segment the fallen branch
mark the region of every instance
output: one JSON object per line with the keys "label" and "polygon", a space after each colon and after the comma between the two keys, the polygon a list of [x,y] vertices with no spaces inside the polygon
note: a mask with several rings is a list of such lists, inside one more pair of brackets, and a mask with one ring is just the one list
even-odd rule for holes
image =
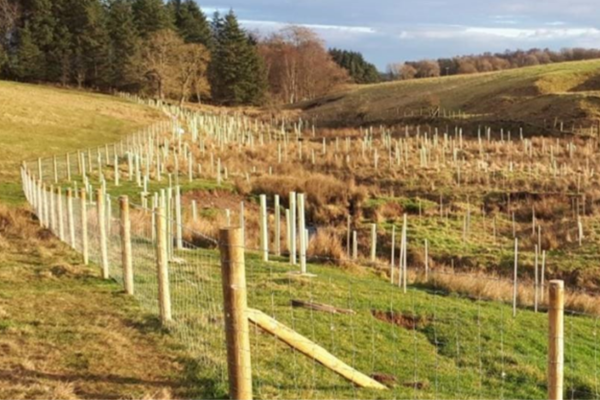
{"label": "fallen branch", "polygon": [[336,314],[356,314],[355,311],[348,309],[344,309],[329,305],[311,302],[308,302],[300,300],[292,300],[291,303],[293,307],[300,307],[329,313]]}

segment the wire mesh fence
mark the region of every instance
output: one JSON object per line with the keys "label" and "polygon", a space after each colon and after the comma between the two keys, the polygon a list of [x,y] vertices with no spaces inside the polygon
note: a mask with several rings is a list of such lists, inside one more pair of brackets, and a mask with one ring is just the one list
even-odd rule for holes
{"label": "wire mesh fence", "polygon": [[[424,271],[410,271],[408,291],[404,292],[375,269],[349,272],[342,267],[313,262],[307,275],[289,266],[286,257],[271,255],[271,262],[263,262],[259,249],[245,248],[246,257],[248,304],[251,309],[300,334],[299,343],[287,343],[275,334],[268,334],[263,325],[252,323],[249,331],[254,392],[259,398],[543,398],[546,390],[547,340],[548,322],[543,310],[520,309],[514,318],[511,302],[487,301],[480,297],[451,294],[437,283],[459,274],[433,269],[425,279]],[[191,239],[179,242],[172,236],[168,262],[171,316],[168,327],[202,363],[204,378],[214,381],[215,393],[226,394],[227,374],[221,269],[218,250],[196,246],[190,241],[198,234],[183,227],[180,235]],[[82,254],[88,242],[89,261],[101,267],[103,262],[101,224],[105,224],[107,257],[109,276],[123,285],[121,212],[111,201],[98,201],[102,191],[82,202],[82,194],[70,197],[63,192],[44,190],[24,171],[25,192],[41,222]],[[598,398],[598,317],[567,310],[565,329],[565,395],[571,398]],[[131,255],[134,267],[134,294],[150,314],[159,315],[159,285],[157,273],[156,211],[131,204]],[[349,383],[342,375],[324,367],[312,353],[317,348],[326,350],[335,360],[385,385],[386,390],[365,389]],[[477,285],[502,285],[501,279],[477,276]],[[106,209],[98,210],[101,203]]]}

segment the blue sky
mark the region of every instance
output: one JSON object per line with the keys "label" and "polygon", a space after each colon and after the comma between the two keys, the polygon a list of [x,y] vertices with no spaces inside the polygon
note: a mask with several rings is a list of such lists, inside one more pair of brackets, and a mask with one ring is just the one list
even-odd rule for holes
{"label": "blue sky", "polygon": [[207,0],[198,3],[208,15],[216,10],[227,11],[232,7],[243,25],[248,29],[266,34],[287,24],[305,25],[317,31],[329,47],[337,47],[361,51],[368,60],[374,63],[383,71],[389,63],[411,60],[477,53],[486,51],[499,52],[509,49],[527,49],[533,47],[557,49],[564,47],[600,47],[600,0],[411,0]]}

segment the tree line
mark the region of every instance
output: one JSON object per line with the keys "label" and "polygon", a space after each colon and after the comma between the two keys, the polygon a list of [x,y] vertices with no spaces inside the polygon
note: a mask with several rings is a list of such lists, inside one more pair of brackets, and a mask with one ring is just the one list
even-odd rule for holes
{"label": "tree line", "polygon": [[387,72],[389,79],[410,79],[474,73],[495,71],[561,62],[594,59],[600,58],[600,50],[596,49],[572,48],[567,48],[557,51],[534,48],[526,51],[520,50],[513,51],[507,50],[503,53],[485,53],[477,55],[459,56],[451,58],[442,58],[435,60],[423,60],[389,64]]}
{"label": "tree line", "polygon": [[290,26],[265,37],[242,29],[233,10],[224,15],[215,13],[210,20],[194,0],[99,0],[0,0],[0,78],[28,82],[44,82],[105,91],[124,91],[163,98],[228,105],[256,105],[268,103],[290,103],[319,97],[348,82],[366,83],[374,81],[376,69],[365,61],[360,54],[338,50],[328,51],[320,38],[311,30],[296,26]]}

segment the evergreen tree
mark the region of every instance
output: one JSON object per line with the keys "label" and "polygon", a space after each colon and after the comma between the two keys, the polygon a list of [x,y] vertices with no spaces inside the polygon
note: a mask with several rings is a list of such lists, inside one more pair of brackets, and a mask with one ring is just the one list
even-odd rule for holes
{"label": "evergreen tree", "polygon": [[171,0],[168,5],[173,15],[177,31],[186,43],[199,43],[209,47],[211,40],[211,30],[206,16],[198,6],[194,0]]}
{"label": "evergreen tree", "polygon": [[107,26],[110,37],[109,70],[110,75],[109,80],[112,87],[122,90],[136,90],[140,81],[140,72],[138,71],[141,41],[136,27],[132,8],[130,0],[111,0],[108,5],[108,17]]}
{"label": "evergreen tree", "polygon": [[67,27],[58,20],[57,22],[54,35],[55,39],[52,46],[48,51],[46,58],[48,62],[47,73],[47,80],[54,82],[59,82],[63,85],[67,85],[71,79],[72,65],[72,57],[73,51],[72,47],[73,40],[72,36]]}
{"label": "evergreen tree", "polygon": [[142,38],[146,39],[153,33],[165,29],[172,29],[174,24],[171,14],[163,2],[163,0],[133,0],[132,7],[133,12],[137,29]]}
{"label": "evergreen tree", "polygon": [[330,54],[336,63],[347,70],[349,74],[355,82],[360,84],[369,83],[376,83],[380,81],[380,75],[376,67],[372,64],[367,62],[361,53],[357,52],[335,49],[331,49]]}
{"label": "evergreen tree", "polygon": [[64,6],[62,19],[72,38],[71,43],[71,68],[76,82],[80,87],[84,85],[100,88],[109,88],[110,77],[109,70],[109,50],[110,40],[107,25],[107,16],[101,0],[64,0]]}
{"label": "evergreen tree", "polygon": [[11,61],[11,71],[15,78],[25,81],[34,81],[39,80],[42,76],[43,72],[42,68],[44,60],[44,56],[42,52],[36,44],[28,22],[26,22],[24,26],[18,32],[18,48]]}
{"label": "evergreen tree", "polygon": [[240,26],[234,13],[231,11],[222,19],[217,13],[213,22],[213,30],[216,42],[216,47],[213,53],[211,81],[213,100],[227,105],[258,104],[264,100],[266,85],[265,73],[256,47],[256,43]]}
{"label": "evergreen tree", "polygon": [[49,78],[49,71],[50,67],[47,58],[47,54],[51,51],[54,40],[54,31],[56,23],[53,11],[53,5],[51,0],[24,0],[22,6],[23,21],[27,26],[27,32],[25,32],[26,40],[31,42],[38,49],[40,53],[37,66],[31,66],[31,71],[36,71],[36,76],[30,76],[29,79],[38,80],[45,80]]}

